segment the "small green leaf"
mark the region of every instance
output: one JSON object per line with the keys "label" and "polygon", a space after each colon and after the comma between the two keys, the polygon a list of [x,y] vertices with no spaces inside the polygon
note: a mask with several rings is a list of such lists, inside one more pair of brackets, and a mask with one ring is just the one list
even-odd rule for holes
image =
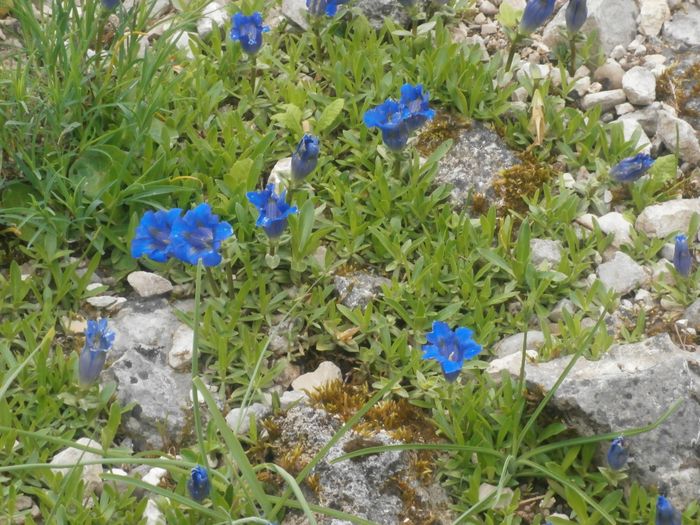
{"label": "small green leaf", "polygon": [[344,99],[340,98],[335,100],[325,107],[315,126],[315,132],[319,133],[328,128],[335,120],[344,108]]}

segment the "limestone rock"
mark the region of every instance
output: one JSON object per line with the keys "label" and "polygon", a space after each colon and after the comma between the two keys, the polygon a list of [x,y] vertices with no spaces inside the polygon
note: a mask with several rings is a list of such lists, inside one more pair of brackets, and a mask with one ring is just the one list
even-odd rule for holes
{"label": "limestone rock", "polygon": [[[101,459],[101,455],[76,448],[70,447],[56,454],[49,463],[51,465],[70,465],[68,464],[83,465],[81,468],[81,478],[89,492],[100,491],[102,487],[102,480],[101,475],[103,470],[101,463],[85,465],[86,462],[97,461]],[[76,440],[78,445],[102,450],[102,446],[97,442],[85,437]],[[72,471],[70,467],[53,469],[66,476]]]}
{"label": "limestone rock", "polygon": [[625,141],[631,141],[636,133],[637,137],[635,147],[640,152],[649,154],[651,150],[651,142],[640,123],[632,119],[620,119],[616,121],[622,128],[623,134]]}
{"label": "limestone rock", "polygon": [[144,297],[148,297],[165,294],[171,291],[173,287],[170,281],[154,273],[142,271],[137,271],[130,273],[126,279],[139,296]]}
{"label": "limestone rock", "polygon": [[626,102],[626,96],[624,90],[620,89],[615,90],[603,91],[596,93],[590,93],[582,98],[581,105],[584,110],[588,110],[596,106],[600,106],[603,113],[604,112],[613,109],[616,105]]}
{"label": "limestone rock", "polygon": [[687,320],[690,327],[695,329],[696,331],[700,332],[700,299],[697,300],[687,307],[684,313],[684,316]]}
{"label": "limestone rock", "polygon": [[[598,361],[579,360],[553,397],[550,406],[581,435],[586,436],[644,426],[654,421],[676,400],[683,399],[684,403],[668,420],[655,430],[629,438],[630,457],[629,464],[631,477],[642,485],[656,487],[665,482],[681,508],[697,499],[700,482],[700,465],[697,460],[698,435],[700,435],[700,355],[682,350],[675,346],[666,333],[638,343],[614,346]],[[563,357],[546,363],[526,364],[527,385],[534,392],[548,392],[571,358]],[[515,354],[491,362],[488,372],[498,378],[504,369],[514,376],[518,375],[520,364],[519,355]],[[608,444],[602,444],[599,455],[601,463]]]}
{"label": "limestone rock", "polygon": [[172,341],[170,349],[168,353],[168,362],[171,367],[176,370],[184,370],[190,367],[192,360],[194,332],[190,327],[184,324],[180,324],[175,331],[172,337]]}
{"label": "limestone rock", "polygon": [[236,434],[243,435],[248,434],[251,424],[250,419],[251,415],[258,422],[270,413],[270,408],[260,403],[254,403],[245,408],[235,408],[230,411],[225,418],[228,425]]}
{"label": "limestone rock", "polygon": [[[508,355],[522,352],[524,333],[518,333],[504,338],[494,345],[493,352],[499,357],[504,357]],[[527,332],[526,350],[538,350],[545,342],[544,332],[535,330],[531,330]]]}
{"label": "limestone rock", "polygon": [[643,232],[651,237],[660,238],[664,238],[670,235],[688,231],[690,221],[694,213],[700,214],[700,198],[693,199],[679,199],[667,201],[646,207],[637,218],[635,225],[637,230]]}
{"label": "limestone rock", "polygon": [[382,286],[390,286],[391,282],[388,279],[363,272],[356,272],[356,273],[345,275],[336,275],[334,278],[334,286],[342,304],[349,308],[365,308],[373,298],[377,297],[382,292]]}
{"label": "limestone rock", "polygon": [[313,391],[329,382],[338,380],[342,380],[342,374],[340,368],[330,361],[325,361],[319,364],[315,371],[303,374],[292,382],[292,390],[313,392]]}
{"label": "limestone rock", "polygon": [[536,267],[545,266],[549,266],[550,267],[558,265],[561,260],[561,251],[562,249],[561,242],[557,240],[535,238],[530,240],[531,263]]}
{"label": "limestone rock", "polygon": [[664,24],[663,37],[668,40],[680,45],[684,45],[689,47],[700,46],[700,32],[698,29],[700,26],[700,7],[691,5],[687,3],[686,8],[677,10],[674,14],[672,18]]}
{"label": "limestone rock", "polygon": [[669,151],[675,151],[677,142],[681,159],[694,164],[700,164],[700,143],[694,129],[689,123],[682,119],[676,117],[665,111],[661,111],[657,129],[657,133],[664,144]]}
{"label": "limestone rock", "polygon": [[644,269],[625,253],[618,251],[611,260],[598,266],[597,271],[598,278],[602,281],[606,288],[611,289],[621,295],[625,295],[649,279]]}
{"label": "limestone rock", "polygon": [[197,32],[200,38],[205,39],[213,32],[214,28],[225,28],[229,20],[229,16],[225,7],[218,2],[212,1],[205,5],[202,16],[197,22]]}
{"label": "limestone rock", "polygon": [[616,61],[609,58],[606,63],[596,69],[593,75],[593,80],[602,84],[605,90],[616,90],[622,88],[622,79],[624,75],[624,70],[620,64]]}
{"label": "limestone rock", "polygon": [[635,66],[627,71],[622,78],[622,86],[627,98],[632,104],[641,106],[648,105],[655,101],[656,97],[656,79],[652,73],[646,68],[639,66]]}
{"label": "limestone rock", "polygon": [[666,0],[639,0],[640,6],[640,29],[643,34],[653,37],[659,34],[665,22],[670,19],[671,15],[670,9]]}
{"label": "limestone rock", "polygon": [[615,247],[620,247],[621,245],[631,243],[631,238],[630,233],[633,228],[631,223],[627,221],[621,213],[617,212],[610,212],[605,215],[597,219],[598,224],[601,230],[606,234],[611,234],[614,236],[613,245]]}

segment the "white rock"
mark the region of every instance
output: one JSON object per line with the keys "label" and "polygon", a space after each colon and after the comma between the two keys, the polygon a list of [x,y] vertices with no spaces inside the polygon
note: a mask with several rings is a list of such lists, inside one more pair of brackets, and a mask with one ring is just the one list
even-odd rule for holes
{"label": "white rock", "polygon": [[549,76],[551,67],[547,64],[533,64],[525,61],[517,72],[516,76],[518,80],[522,81],[526,78],[530,78],[534,80],[543,79],[547,78]]}
{"label": "white rock", "polygon": [[159,509],[157,505],[154,500],[149,498],[147,502],[146,508],[144,509],[143,518],[145,518],[145,525],[167,525],[167,523],[164,515]]}
{"label": "white rock", "polygon": [[673,116],[665,111],[660,111],[657,132],[658,136],[667,148],[671,151],[676,151],[677,141],[681,159],[694,164],[700,164],[700,144],[693,128],[688,122]]}
{"label": "white rock", "polygon": [[522,86],[520,86],[514,90],[511,96],[511,100],[513,101],[526,102],[528,98],[528,92],[526,88]]}
{"label": "white rock", "polygon": [[342,380],[342,374],[340,368],[332,362],[326,361],[320,363],[316,370],[312,372],[304,374],[300,376],[292,382],[292,386],[293,390],[311,392],[331,381]]}
{"label": "white rock", "polygon": [[646,68],[639,66],[635,66],[626,72],[622,79],[622,83],[623,89],[628,100],[633,104],[642,106],[651,104],[656,99],[656,79],[652,73]]}
{"label": "white rock", "polygon": [[648,277],[644,269],[625,253],[618,251],[611,260],[598,266],[597,271],[598,277],[606,288],[610,289],[619,294],[624,295],[647,281]]}
{"label": "white rock", "polygon": [[602,111],[605,112],[626,101],[626,96],[624,90],[620,89],[614,89],[616,90],[603,91],[596,93],[590,93],[582,98],[581,105],[584,110],[590,109],[596,106],[600,106]]}
{"label": "white rock", "polygon": [[624,103],[616,106],[615,107],[616,115],[621,116],[632,112],[636,110],[635,109],[633,105],[627,102]]}
{"label": "white rock", "polygon": [[192,360],[193,344],[193,338],[194,334],[192,329],[188,326],[184,324],[180,324],[174,332],[170,349],[168,353],[168,362],[171,367],[176,370],[181,370],[190,366]]}
{"label": "white rock", "polygon": [[487,23],[482,25],[481,28],[481,35],[484,36],[491,35],[497,33],[498,29],[498,27],[495,23],[491,22],[492,23]]}
{"label": "white rock", "polygon": [[282,0],[281,12],[285,17],[300,27],[305,30],[309,30],[309,24],[307,16],[308,9],[305,0]]}
{"label": "white rock", "polygon": [[598,223],[601,230],[606,234],[612,234],[614,237],[613,246],[619,247],[623,244],[631,243],[630,231],[632,230],[632,224],[626,220],[622,214],[618,212],[611,212],[604,215],[598,219]]}
{"label": "white rock", "polygon": [[497,14],[498,12],[498,8],[488,0],[486,0],[481,3],[479,10],[480,9],[481,13],[482,13],[487,16],[493,16]]}
{"label": "white rock", "polygon": [[690,221],[694,213],[700,214],[700,198],[694,199],[679,199],[667,201],[646,207],[639,215],[635,223],[635,227],[638,231],[643,232],[650,237],[659,238],[665,238],[672,234],[688,231]]}
{"label": "white rock", "polygon": [[557,303],[548,316],[549,319],[554,322],[557,322],[563,319],[563,312],[571,313],[575,312],[576,308],[575,304],[571,300],[564,298]]}
{"label": "white rock", "polygon": [[662,246],[661,254],[663,258],[670,262],[672,262],[674,257],[675,248],[675,244],[673,243],[665,243],[663,247]]}
{"label": "white rock", "polygon": [[[49,464],[52,465],[82,465],[81,478],[89,492],[95,491],[99,492],[102,487],[102,474],[103,471],[101,463],[85,465],[86,462],[98,461],[103,457],[99,454],[85,451],[77,448],[69,447],[55,455]],[[97,442],[85,437],[77,439],[77,444],[84,446],[101,450],[102,446]],[[57,471],[65,476],[71,472],[72,468],[53,468]]]}
{"label": "white rock", "polygon": [[[502,488],[498,501],[492,501],[489,508],[498,509],[505,509],[510,505],[514,494],[513,490],[509,488]],[[498,490],[497,486],[486,483],[482,483],[479,488],[479,499],[482,500]]]}
{"label": "white rock", "polygon": [[[511,354],[522,351],[524,333],[518,333],[504,338],[495,344],[493,350],[498,357],[504,357]],[[544,332],[531,330],[527,332],[526,350],[536,350],[543,346],[545,342]]]}
{"label": "white rock", "polygon": [[268,183],[271,183],[275,185],[275,191],[279,194],[282,188],[286,188],[291,177],[291,156],[278,160],[272,169],[268,178]]}
{"label": "white rock", "polygon": [[637,138],[635,148],[641,152],[649,154],[651,150],[651,142],[640,123],[632,119],[621,119],[616,121],[622,128],[623,134],[625,141],[631,141],[637,132]]}
{"label": "white rock", "polygon": [[228,11],[219,3],[214,1],[207,4],[204,8],[202,17],[197,23],[197,31],[200,38],[205,38],[211,34],[214,27],[220,28],[225,27],[229,19]]}
{"label": "white rock", "polygon": [[161,276],[151,272],[141,271],[136,271],[131,273],[127,276],[127,280],[140,297],[151,297],[151,296],[164,294],[169,292],[173,289],[173,285],[169,280]]}
{"label": "white rock", "polygon": [[643,57],[643,65],[647,67],[653,68],[653,67],[665,64],[667,60],[667,57],[661,54],[653,54]]}
{"label": "white rock", "polygon": [[[104,284],[98,283],[90,283],[85,287],[86,291],[91,292],[95,290],[100,289],[102,288],[106,290],[107,288]],[[21,279],[24,280],[26,279]]]}
{"label": "white rock", "polygon": [[291,391],[285,391],[280,397],[280,407],[283,411],[289,409],[292,405],[304,403],[308,398],[308,397],[304,392],[300,391],[293,390]]}
{"label": "white rock", "polygon": [[142,481],[149,484],[153,486],[160,486],[163,479],[168,475],[168,471],[166,469],[159,467],[154,467],[149,470],[147,474],[142,477]]}
{"label": "white rock", "polygon": [[106,309],[108,310],[118,308],[127,300],[125,298],[105,295],[100,295],[92,297],[86,299],[86,302],[93,307],[99,309]]}
{"label": "white rock", "polygon": [[174,34],[169,40],[174,43],[176,48],[184,52],[186,57],[190,60],[194,60],[194,54],[191,48],[190,43],[190,33],[183,31],[182,32]]}
{"label": "white rock", "polygon": [[573,88],[579,96],[579,97],[583,97],[589,90],[591,85],[591,79],[587,76],[576,80],[573,86]]}
{"label": "white rock", "polygon": [[624,46],[619,44],[614,47],[610,53],[610,57],[614,60],[619,60],[623,58],[626,54],[626,50]]}
{"label": "white rock", "polygon": [[239,435],[244,435],[248,433],[250,429],[250,416],[252,415],[256,421],[256,422],[265,417],[270,413],[270,408],[261,403],[254,403],[245,408],[233,408],[226,416],[226,422],[231,429]]}
{"label": "white rock", "polygon": [[543,239],[534,238],[530,240],[531,261],[535,267],[545,266],[549,267],[558,265],[561,260],[561,242],[557,240]]}
{"label": "white rock", "polygon": [[700,7],[689,5],[689,1],[684,9],[680,9],[676,11],[671,19],[664,24],[663,34],[664,38],[684,44],[689,47],[700,46],[700,16]]}

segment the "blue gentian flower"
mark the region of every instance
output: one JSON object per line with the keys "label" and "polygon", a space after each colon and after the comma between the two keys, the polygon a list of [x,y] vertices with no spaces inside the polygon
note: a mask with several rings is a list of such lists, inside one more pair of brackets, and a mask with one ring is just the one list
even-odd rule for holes
{"label": "blue gentian flower", "polygon": [[472,338],[473,332],[465,327],[459,327],[453,332],[445,322],[435,321],[432,326],[432,331],[425,336],[429,344],[423,346],[423,359],[434,359],[440,363],[445,377],[448,381],[453,381],[457,378],[465,360],[472,359],[481,352],[481,347]]}
{"label": "blue gentian flower", "polygon": [[379,127],[382,133],[383,140],[387,147],[393,150],[398,151],[404,148],[407,142],[411,130],[405,120],[404,109],[398,102],[392,99],[387,99],[385,102],[376,107],[365,112],[363,119],[366,126],[370,128],[375,127]]}
{"label": "blue gentian flower", "polygon": [[302,138],[292,156],[291,165],[291,171],[292,177],[296,180],[302,180],[315,169],[318,161],[319,149],[319,139],[313,135],[305,134]]}
{"label": "blue gentian flower", "polygon": [[297,207],[286,204],[286,190],[279,195],[275,194],[273,183],[267,185],[266,189],[256,192],[247,192],[247,199],[257,208],[260,214],[255,225],[262,227],[266,233],[271,238],[275,238],[279,237],[287,226],[289,216],[297,212]]}
{"label": "blue gentian flower", "polygon": [[97,320],[88,320],[85,335],[85,343],[80,355],[79,362],[79,378],[81,383],[86,385],[95,381],[98,377],[105,363],[107,351],[112,347],[116,334],[108,329],[108,320],[104,318]]}
{"label": "blue gentian flower", "polygon": [[138,258],[144,255],[157,262],[165,262],[171,255],[171,230],[174,223],[180,217],[182,210],[177,207],[168,211],[146,211],[135,231],[135,236],[131,244],[131,257]]}
{"label": "blue gentian flower", "polygon": [[555,0],[528,0],[520,24],[520,30],[526,33],[530,33],[540,26],[552,15],[555,4]]}
{"label": "blue gentian flower", "polygon": [[335,15],[339,5],[346,3],[347,0],[306,0],[306,5],[309,13],[313,16],[320,16],[324,14],[331,17]]}
{"label": "blue gentian flower", "polygon": [[403,107],[403,114],[404,120],[411,131],[419,128],[434,117],[435,111],[429,108],[429,92],[423,92],[423,88],[422,84],[412,85],[407,83],[402,86],[401,91],[400,105]]}
{"label": "blue gentian flower", "polygon": [[639,179],[654,163],[654,159],[650,156],[644,153],[640,153],[636,155],[622,160],[610,170],[610,175],[619,182],[630,182]]}
{"label": "blue gentian flower", "polygon": [[615,470],[619,470],[624,467],[627,461],[629,454],[628,450],[625,446],[624,438],[621,436],[612,441],[607,454],[607,462],[611,469]]}
{"label": "blue gentian flower", "polygon": [[206,469],[200,465],[197,465],[191,470],[191,474],[187,482],[187,488],[192,498],[197,501],[201,501],[209,495],[211,488],[211,484]]}
{"label": "blue gentian flower", "polygon": [[573,33],[579,30],[586,21],[588,14],[586,0],[569,0],[565,14],[566,25],[569,31]]}
{"label": "blue gentian flower", "polygon": [[677,511],[666,497],[659,495],[656,504],[656,514],[655,525],[682,525],[682,521],[681,514]]}
{"label": "blue gentian flower", "polygon": [[676,236],[673,262],[675,269],[682,275],[686,277],[690,274],[692,262],[692,257],[690,252],[686,235],[682,234]]}
{"label": "blue gentian flower", "polygon": [[232,40],[238,40],[246,53],[252,55],[258,52],[262,45],[262,33],[269,31],[269,26],[263,26],[263,18],[260,12],[254,12],[251,16],[246,16],[239,12],[232,15],[232,28],[230,34]]}
{"label": "blue gentian flower", "polygon": [[121,0],[101,0],[101,3],[105,9],[111,10],[115,8],[119,4]]}
{"label": "blue gentian flower", "polygon": [[206,203],[202,203],[193,209],[188,211],[182,218],[178,218],[173,225],[171,232],[171,252],[173,256],[184,262],[195,265],[201,259],[204,266],[215,266],[221,262],[221,256],[218,252],[222,242],[234,233],[229,223],[220,221],[218,216],[212,213],[210,205]]}

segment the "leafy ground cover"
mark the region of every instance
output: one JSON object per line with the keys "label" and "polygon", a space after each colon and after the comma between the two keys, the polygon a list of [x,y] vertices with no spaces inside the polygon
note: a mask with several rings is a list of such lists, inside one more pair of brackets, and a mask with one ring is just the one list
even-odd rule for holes
{"label": "leafy ground cover", "polygon": [[[269,329],[290,316],[300,326],[292,359],[309,367],[325,358],[340,363],[350,382],[372,391],[347,420],[350,427],[381,399],[406,400],[432,421],[439,442],[423,446],[438,451],[431,469],[452,496],[457,523],[541,524],[552,511],[575,512],[577,523],[653,523],[656,491],[627,482],[626,475],[596,466],[595,453],[614,436],[575,438],[543,411],[546,401],[525,393],[522,383],[505,378],[499,383],[482,373],[494,342],[542,321],[560,299],[569,296],[580,309],[560,322],[558,335],[549,334],[541,356],[599,356],[614,342],[607,332],[581,320],[599,320],[616,302],[599,284],[588,286],[584,279],[611,240],[600,232],[581,238],[572,224],[577,216],[599,203],[615,183],[605,176],[610,165],[635,153],[633,144],[600,121],[598,108],[585,113],[566,105],[574,88],[516,79],[504,70],[505,52],[483,61],[478,47],[452,41],[451,26],[471,16],[468,6],[443,7],[412,34],[388,21],[376,32],[356,9],[343,7],[339,16],[321,18],[314,31],[295,31],[283,22],[271,29],[257,55],[245,55],[240,46],[215,30],[207,41],[192,39],[193,61],[170,38],[193,26],[202,4],[190,3],[142,56],[139,40],[150,28],[148,4],[110,14],[98,1],[51,3],[52,16],[39,18],[28,2],[14,2],[21,48],[4,56],[7,66],[0,71],[1,266],[0,281],[0,517],[12,516],[21,495],[33,497],[45,523],[138,523],[148,503],[141,490],[169,498],[162,506],[169,523],[264,523],[281,520],[286,510],[297,507],[314,519],[299,486],[308,482],[313,462],[291,474],[272,464],[256,464],[256,432],[240,441],[228,428],[200,377],[217,386],[219,399],[230,406],[247,403],[271,385],[286,363],[266,360]],[[199,365],[193,373],[195,387],[214,414],[195,445],[175,451],[180,457],[132,454],[114,446],[126,408],[116,404],[110,384],[82,388],[76,380],[83,337],[70,331],[70,318],[84,310],[91,276],[96,270],[121,284],[125,275],[143,267],[197,292]],[[440,128],[423,127],[421,139],[430,144],[423,163],[410,143],[399,160],[363,122],[365,111],[398,94],[405,83],[422,84],[430,94],[430,106],[443,115],[490,121],[510,145],[522,151],[531,168],[505,174],[501,184],[508,206],[485,205],[470,215],[449,205],[449,188],[431,184],[437,165],[450,144],[429,140]],[[223,262],[207,271],[171,260],[163,263],[131,257],[130,242],[145,210],[193,208],[203,201],[232,226],[234,236],[221,246]],[[320,138],[318,167],[288,194],[297,211],[273,251],[245,194],[264,188],[272,166],[291,153],[307,130]],[[85,506],[89,492],[76,469],[65,477],[45,467],[48,460],[82,436],[101,443],[102,464],[166,466],[172,485],[155,488],[132,478],[123,491],[109,484]],[[447,382],[436,363],[421,360],[421,349],[435,321],[471,328],[484,353],[465,367],[456,383]],[[370,268],[392,281],[366,310],[345,308],[334,300],[333,274]],[[674,195],[675,158],[671,155],[651,169],[651,176],[619,197],[637,209]],[[204,502],[194,501],[186,487],[190,468],[202,463],[201,450],[226,458],[209,472],[214,489]],[[534,269],[528,241],[535,237],[560,239],[565,249],[561,264],[551,272]],[[539,114],[547,131],[532,125],[533,113],[512,110],[510,95],[519,84],[540,97]],[[597,183],[582,190],[566,186],[560,172],[581,167],[602,174]],[[638,260],[652,258],[663,246],[636,238],[630,251]],[[478,492],[483,482],[515,491],[507,505]],[[698,297],[697,279],[672,290],[678,303],[688,304]],[[247,1],[230,3],[231,12],[268,12],[275,6]],[[700,508],[694,504],[685,510],[684,523],[700,523]],[[265,469],[282,477],[284,489],[265,483]],[[643,322],[628,341],[644,337]]]}

